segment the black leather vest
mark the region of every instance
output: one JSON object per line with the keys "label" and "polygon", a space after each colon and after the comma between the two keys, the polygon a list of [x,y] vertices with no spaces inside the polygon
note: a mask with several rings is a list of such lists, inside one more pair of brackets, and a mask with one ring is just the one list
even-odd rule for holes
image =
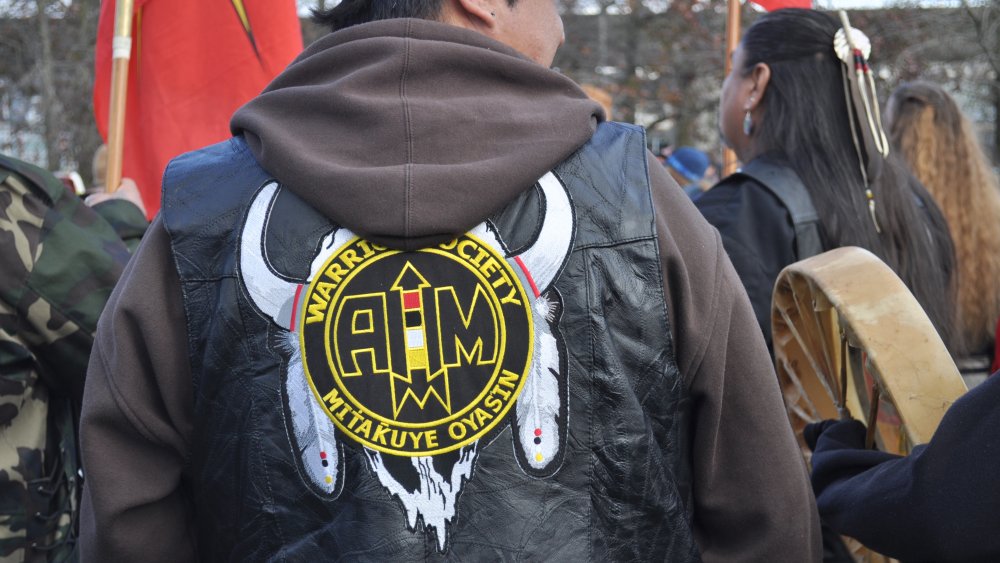
{"label": "black leather vest", "polygon": [[[312,261],[328,242],[329,222],[287,190],[274,190],[260,244],[247,238],[262,186],[275,186],[239,137],[175,159],[165,172],[163,216],[182,284],[194,381],[195,419],[190,470],[201,554],[204,560],[357,560],[698,561],[690,520],[689,401],[675,361],[663,290],[642,129],[609,123],[600,125],[592,140],[553,171],[569,195],[575,218],[570,246],[561,270],[547,291],[527,282],[527,296],[534,288],[553,303],[541,322],[552,332],[548,355],[558,431],[534,438],[559,440],[558,457],[534,465],[530,429],[526,432],[515,403],[490,432],[471,445],[430,458],[397,457],[375,449],[394,446],[384,435],[372,450],[344,436],[363,424],[344,416],[335,432],[318,432],[318,441],[306,443],[294,418],[321,403],[318,390],[311,407],[296,399],[291,389],[302,376],[302,356],[294,352],[299,343],[282,319],[302,318],[301,333],[307,336],[308,308],[321,300],[315,292],[285,300],[270,317],[261,313],[263,289],[249,287],[241,251],[265,255],[274,284],[306,287]],[[508,255],[523,255],[543,230],[542,221],[551,208],[538,185],[489,220],[495,233]],[[322,466],[303,452],[320,443]],[[423,494],[438,501],[402,500]],[[526,385],[516,400],[520,403],[531,392]],[[354,317],[371,329],[370,316]],[[321,404],[336,413],[333,398]],[[525,280],[513,259],[511,271]]]}

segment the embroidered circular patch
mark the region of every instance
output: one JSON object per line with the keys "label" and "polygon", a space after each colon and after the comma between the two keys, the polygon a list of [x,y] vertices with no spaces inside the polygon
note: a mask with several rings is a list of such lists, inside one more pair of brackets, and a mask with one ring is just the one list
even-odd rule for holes
{"label": "embroidered circular patch", "polygon": [[533,317],[523,283],[501,253],[477,237],[466,234],[450,242],[415,252],[394,251],[356,237],[328,259],[307,289],[298,323],[304,368],[309,382],[323,407],[338,428],[355,441],[375,450],[402,456],[427,456],[455,450],[480,438],[504,420],[523,387],[533,353]]}

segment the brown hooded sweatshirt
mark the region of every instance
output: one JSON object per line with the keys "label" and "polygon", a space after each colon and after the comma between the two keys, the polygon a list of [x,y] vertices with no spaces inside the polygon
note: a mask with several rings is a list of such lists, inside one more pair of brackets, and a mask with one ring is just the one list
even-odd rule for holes
{"label": "brown hooded sweatshirt", "polygon": [[[426,246],[468,230],[521,193],[590,138],[602,111],[570,80],[475,32],[424,20],[389,20],[353,27],[318,40],[262,93],[233,116],[233,133],[244,135],[261,165],[287,187],[337,223],[384,244],[407,249]],[[745,293],[721,245],[719,237],[652,156],[647,155],[665,289],[678,365],[692,400],[693,529],[705,561],[810,562],[819,558],[818,518],[804,465],[787,422],[773,369]],[[181,290],[168,236],[160,220],[155,220],[102,316],[88,374],[81,437],[86,478],[81,519],[81,545],[84,561],[195,561],[197,531],[189,526],[197,499],[190,498],[186,480],[193,423],[193,391]],[[499,186],[489,193],[469,188],[478,185]]]}

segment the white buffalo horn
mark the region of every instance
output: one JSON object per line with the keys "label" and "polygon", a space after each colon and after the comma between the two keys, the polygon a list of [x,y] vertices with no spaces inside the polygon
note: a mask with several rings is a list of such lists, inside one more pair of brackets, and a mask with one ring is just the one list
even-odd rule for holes
{"label": "white buffalo horn", "polygon": [[290,319],[283,317],[296,293],[297,285],[280,277],[271,267],[266,255],[264,240],[268,219],[278,191],[278,183],[271,182],[259,190],[252,203],[241,235],[240,246],[240,268],[246,291],[257,308],[281,327],[288,328]]}
{"label": "white buffalo horn", "polygon": [[570,251],[574,233],[574,219],[573,210],[568,193],[560,180],[550,171],[537,181],[544,196],[544,216],[542,225],[536,240],[531,246],[511,259],[518,258],[533,280],[539,293],[544,292],[551,284],[556,276],[561,270]]}

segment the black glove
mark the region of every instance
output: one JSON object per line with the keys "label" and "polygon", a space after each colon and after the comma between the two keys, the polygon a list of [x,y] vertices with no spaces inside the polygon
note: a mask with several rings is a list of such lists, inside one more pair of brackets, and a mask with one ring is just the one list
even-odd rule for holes
{"label": "black glove", "polygon": [[[844,420],[828,420],[809,425],[815,427],[809,432],[814,435],[810,448],[815,452],[848,449],[867,449],[865,445],[867,430],[863,423],[854,419],[846,419]],[[808,426],[804,433],[809,430]],[[811,439],[806,437],[807,442]]]}
{"label": "black glove", "polygon": [[865,444],[867,430],[863,423],[854,419],[845,419],[841,420],[829,419],[818,422],[807,424],[803,430],[803,437],[808,447],[816,454],[821,435],[825,437],[822,450],[851,449],[866,449]]}
{"label": "black glove", "polygon": [[821,434],[839,421],[833,419],[829,419],[818,422],[810,423],[805,426],[803,430],[803,437],[810,450],[815,451],[817,440]]}
{"label": "black glove", "polygon": [[813,470],[811,477],[814,490],[818,498],[826,487],[842,479],[846,479],[882,462],[900,457],[865,447],[867,429],[861,422],[853,419],[835,421],[829,420],[809,425],[803,432],[807,441],[812,440],[810,446],[813,450],[812,463]]}

